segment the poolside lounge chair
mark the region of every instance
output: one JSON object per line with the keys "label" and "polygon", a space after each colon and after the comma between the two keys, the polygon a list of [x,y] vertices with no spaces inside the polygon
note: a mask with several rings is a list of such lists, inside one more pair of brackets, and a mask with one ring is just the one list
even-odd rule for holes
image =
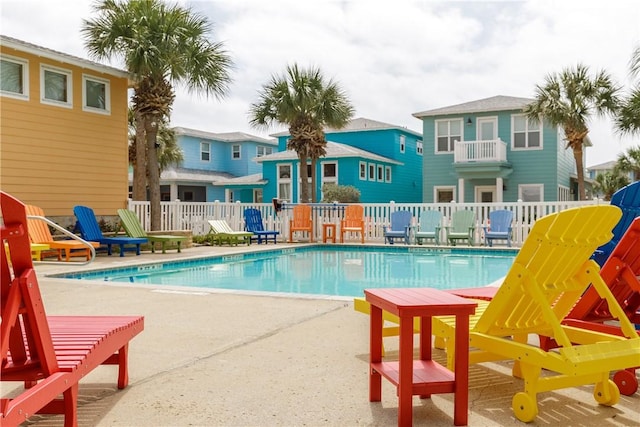
{"label": "poolside lounge chair", "polygon": [[264,241],[266,245],[271,238],[276,245],[276,239],[279,234],[279,231],[273,230],[266,230],[264,226],[262,215],[260,210],[255,208],[246,208],[244,212],[245,227],[246,231],[253,233],[252,239],[256,239],[259,245]]}
{"label": "poolside lounge chair", "polygon": [[208,220],[210,227],[210,235],[213,242],[215,244],[221,245],[226,242],[227,244],[237,246],[239,242],[250,244],[253,233],[245,231],[234,231],[225,220]]}
{"label": "poolside lounge chair", "polygon": [[311,206],[307,205],[297,205],[293,207],[293,216],[289,223],[289,242],[293,242],[293,234],[296,232],[307,232],[309,235],[309,242],[314,243],[312,211]]}
{"label": "poolside lounge chair", "polygon": [[439,245],[439,232],[442,218],[442,214],[440,211],[432,210],[425,210],[420,213],[419,221],[419,225],[414,235],[415,240],[420,246],[425,239],[433,239],[436,245]]}
{"label": "poolside lounge chair", "polygon": [[[92,255],[90,245],[97,249],[101,245],[97,242],[87,242],[86,244],[81,241],[72,239],[56,240],[52,236],[47,223],[42,220],[32,217],[45,217],[43,209],[33,205],[26,205],[26,211],[28,216],[33,218],[27,218],[29,237],[33,244],[42,244],[47,245],[49,250],[51,250],[53,254],[57,256],[58,261],[62,260],[64,253],[64,260],[68,262],[73,257],[84,257],[87,261],[91,259]],[[42,259],[42,257],[46,257],[49,252],[47,249],[40,249],[38,261]]]}
{"label": "poolside lounge chair", "polygon": [[168,243],[171,244],[175,243],[177,247],[177,252],[181,253],[181,243],[187,239],[187,236],[165,235],[158,235],[148,234],[143,228],[135,212],[127,209],[120,209],[117,211],[119,218],[120,216],[122,226],[129,237],[140,238],[145,238],[150,242],[151,248],[151,252],[155,253],[155,243],[160,243],[162,253],[166,253],[166,247]]}
{"label": "poolside lounge chair", "polygon": [[[2,191],[0,198],[3,221],[1,228],[0,260],[1,294],[0,354],[2,362],[0,369],[0,379],[4,382],[22,382],[25,388],[16,394],[15,385],[7,384],[0,402],[0,426],[19,426],[35,414],[64,414],[64,425],[68,427],[78,425],[77,408],[79,381],[100,365],[118,365],[117,388],[122,389],[128,385],[128,346],[130,341],[144,329],[144,318],[140,316],[47,316],[44,308],[36,274],[31,258],[25,204]],[[12,261],[9,265],[5,248],[10,249]]]}
{"label": "poolside lounge chair", "polygon": [[[475,226],[475,212],[468,210],[462,210],[451,213],[451,224],[444,227],[445,232],[445,241],[455,247],[457,240],[466,240],[469,246],[473,246]],[[436,232],[440,233],[440,228],[438,228]]]}
{"label": "poolside lounge chair", "polygon": [[613,238],[608,242],[597,248],[592,257],[601,267],[605,262],[633,220],[640,215],[640,180],[626,186],[614,193],[609,204],[619,207],[623,213],[622,217],[613,230]]}
{"label": "poolside lounge chair", "polygon": [[497,210],[489,212],[489,225],[483,226],[485,245],[491,247],[494,240],[506,240],[508,247],[511,247],[512,230],[513,212],[509,210]]}
{"label": "poolside lounge chair", "polygon": [[88,207],[79,205],[74,207],[73,211],[76,217],[77,221],[76,225],[80,232],[83,239],[90,241],[95,241],[107,247],[107,254],[112,256],[112,246],[119,246],[120,257],[124,257],[125,251],[131,251],[135,250],[136,255],[140,255],[140,249],[141,245],[149,241],[145,238],[123,237],[105,237],[102,232],[92,209]]}
{"label": "poolside lounge chair", "polygon": [[364,216],[364,209],[362,205],[349,205],[345,207],[344,216],[340,223],[340,242],[344,244],[344,237],[345,233],[360,233],[361,240],[361,244],[364,244],[365,229]]}
{"label": "poolside lounge chair", "polygon": [[[614,382],[609,380],[609,372],[637,366],[640,359],[640,337],[598,272],[596,263],[588,259],[597,245],[610,239],[611,230],[621,215],[619,208],[611,206],[585,206],[549,215],[537,220],[504,281],[490,302],[479,301],[476,313],[470,320],[470,346],[476,349],[470,353],[470,363],[506,359],[514,361],[514,375],[523,378],[525,389],[513,397],[512,406],[516,417],[523,422],[531,422],[538,414],[537,396],[539,392],[595,383],[593,395],[598,403],[612,407],[619,401],[620,392]],[[620,325],[620,336],[564,325],[562,321],[591,283],[600,297],[607,301],[609,309]],[[451,317],[434,317],[432,327],[434,335],[445,340],[449,368],[454,364],[455,319]],[[561,346],[549,352],[526,341],[527,334],[549,335]],[[358,311],[366,311],[361,299],[356,302]],[[548,372],[541,377],[542,369]]]}
{"label": "poolside lounge chair", "polygon": [[391,213],[390,218],[390,226],[383,225],[383,235],[385,239],[385,243],[393,244],[395,239],[403,239],[406,245],[410,243],[410,235],[412,216],[411,212],[406,210],[399,210]]}

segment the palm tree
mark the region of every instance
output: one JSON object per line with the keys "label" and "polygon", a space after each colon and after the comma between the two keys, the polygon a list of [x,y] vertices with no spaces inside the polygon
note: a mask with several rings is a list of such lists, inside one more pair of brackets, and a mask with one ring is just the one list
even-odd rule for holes
{"label": "palm tree", "polygon": [[604,196],[604,200],[609,201],[614,193],[621,188],[629,184],[629,180],[626,175],[622,174],[620,170],[614,167],[614,170],[605,172],[597,175],[595,179],[595,185],[599,193]]}
{"label": "palm tree", "polygon": [[151,230],[160,229],[160,195],[157,134],[163,120],[168,120],[175,97],[173,84],[182,84],[190,91],[221,97],[225,94],[230,81],[229,70],[232,64],[220,43],[211,42],[208,38],[212,26],[207,19],[188,8],[166,4],[160,0],[103,0],[92,7],[97,16],[94,20],[85,20],[81,31],[89,54],[99,60],[115,58],[122,59],[134,82],[133,106],[136,126],[136,142],[145,141],[145,144],[136,144],[133,199],[146,200],[146,177],[148,181],[151,209]]}
{"label": "palm tree", "polygon": [[640,180],[640,146],[628,148],[626,153],[620,154],[618,158],[616,167],[623,172],[632,172],[634,175],[634,181]]}
{"label": "palm tree", "polygon": [[553,126],[559,126],[563,128],[567,143],[566,148],[572,148],[577,170],[579,200],[585,200],[583,153],[584,140],[587,136],[589,131],[587,124],[592,115],[615,114],[619,102],[618,93],[619,89],[613,82],[611,77],[604,70],[597,73],[594,78],[589,77],[589,67],[579,64],[574,68],[568,67],[558,74],[551,74],[546,77],[544,84],[536,86],[535,100],[523,109],[529,120],[536,121],[541,119],[546,120]]}
{"label": "palm tree", "polygon": [[[622,101],[619,113],[616,119],[616,126],[619,132],[623,134],[640,134],[640,79],[631,91],[628,97]],[[632,77],[640,77],[640,46],[638,46],[632,55],[632,58],[630,62],[630,73]]]}
{"label": "palm tree", "polygon": [[[301,183],[300,200],[303,204],[309,201],[307,162],[310,158],[313,166],[318,158],[325,154],[324,148],[326,144],[323,128],[327,126],[338,129],[344,127],[353,116],[354,110],[349,100],[337,83],[332,80],[326,82],[320,70],[314,67],[302,69],[296,64],[287,67],[285,74],[280,76],[272,76],[270,82],[265,85],[259,95],[259,101],[250,107],[250,124],[254,127],[268,127],[277,123],[289,126],[290,137],[286,148],[296,151],[299,161],[299,171]],[[314,174],[312,170],[312,188],[316,187]]]}

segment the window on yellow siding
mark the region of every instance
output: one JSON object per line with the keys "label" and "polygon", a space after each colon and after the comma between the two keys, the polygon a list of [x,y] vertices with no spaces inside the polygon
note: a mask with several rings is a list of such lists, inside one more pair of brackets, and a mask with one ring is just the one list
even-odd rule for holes
{"label": "window on yellow siding", "polygon": [[68,70],[61,69],[43,65],[41,68],[41,100],[43,103],[71,108],[72,106],[72,73]]}
{"label": "window on yellow siding", "polygon": [[28,62],[18,58],[3,56],[0,59],[0,94],[3,96],[27,100],[29,99],[28,78]]}
{"label": "window on yellow siding", "polygon": [[102,113],[110,113],[110,85],[108,80],[101,79],[90,76],[83,75],[83,110],[88,111]]}

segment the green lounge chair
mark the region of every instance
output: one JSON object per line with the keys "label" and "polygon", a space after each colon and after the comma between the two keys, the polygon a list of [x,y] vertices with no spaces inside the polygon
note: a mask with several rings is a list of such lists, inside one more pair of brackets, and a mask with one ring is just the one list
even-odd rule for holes
{"label": "green lounge chair", "polygon": [[212,241],[215,244],[222,245],[225,241],[230,245],[236,245],[241,241],[250,245],[253,234],[252,232],[240,231],[234,231],[225,220],[209,220],[208,222],[211,228],[209,233]]}
{"label": "green lounge chair", "polygon": [[173,244],[174,242],[177,246],[177,252],[181,253],[181,243],[187,239],[187,236],[167,235],[149,235],[143,228],[137,216],[133,211],[126,209],[120,209],[117,211],[119,218],[120,216],[122,226],[129,237],[142,238],[146,238],[151,245],[151,252],[155,253],[155,243],[160,243],[161,247],[162,253],[166,253],[166,249],[167,243]]}

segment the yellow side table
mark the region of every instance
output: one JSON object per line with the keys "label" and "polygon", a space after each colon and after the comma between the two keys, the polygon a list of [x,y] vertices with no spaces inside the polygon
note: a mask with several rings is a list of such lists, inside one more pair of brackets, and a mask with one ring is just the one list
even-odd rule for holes
{"label": "yellow side table", "polygon": [[[41,243],[30,243],[31,250],[32,260],[40,261],[42,252],[50,249],[50,245]],[[7,260],[9,263],[11,262],[9,249],[7,244],[5,241],[5,247],[7,256]]]}

